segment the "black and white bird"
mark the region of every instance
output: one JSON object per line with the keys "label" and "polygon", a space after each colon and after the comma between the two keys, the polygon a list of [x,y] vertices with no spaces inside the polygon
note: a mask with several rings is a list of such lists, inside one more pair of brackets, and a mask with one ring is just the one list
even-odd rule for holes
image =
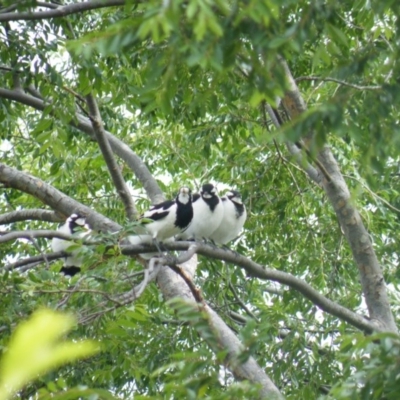
{"label": "black and white bird", "polygon": [[[132,245],[147,243],[155,243],[168,240],[174,236],[185,231],[191,223],[193,218],[192,195],[190,188],[186,187],[181,187],[175,200],[169,200],[153,206],[141,216],[141,231],[138,235],[129,236],[128,239]],[[158,253],[149,253],[140,255],[144,258],[148,259]]]}
{"label": "black and white bird", "polygon": [[224,212],[222,202],[218,195],[218,191],[214,185],[208,183],[203,185],[199,194],[193,196],[193,218],[191,224],[184,232],[176,237],[181,240],[209,238],[212,234],[219,226],[222,220]]}
{"label": "black and white bird", "polygon": [[221,198],[224,212],[222,220],[218,228],[211,234],[210,239],[219,244],[225,244],[236,238],[242,229],[247,217],[247,213],[239,192],[234,190],[230,190]]}
{"label": "black and white bird", "polygon": [[[82,216],[75,213],[70,215],[64,224],[58,228],[59,232],[67,234],[76,234],[77,237],[82,238],[89,235],[91,231],[89,227],[86,223],[86,219]],[[64,265],[60,271],[66,275],[73,276],[79,272],[80,272],[82,263],[83,262],[82,257],[77,254],[77,251],[73,251],[71,255],[65,258]],[[52,242],[52,248],[53,252],[66,251],[75,242],[53,237]]]}

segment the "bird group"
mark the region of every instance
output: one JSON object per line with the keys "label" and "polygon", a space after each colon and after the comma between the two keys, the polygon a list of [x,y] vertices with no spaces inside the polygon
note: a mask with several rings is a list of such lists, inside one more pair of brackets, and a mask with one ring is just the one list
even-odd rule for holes
{"label": "bird group", "polygon": [[[241,199],[240,193],[235,190],[228,190],[223,197],[219,197],[217,189],[214,185],[208,183],[203,185],[199,193],[193,195],[189,187],[181,187],[175,199],[162,202],[153,206],[140,217],[138,227],[138,233],[128,237],[129,242],[134,245],[146,243],[154,243],[158,246],[158,242],[166,242],[176,240],[197,240],[208,239],[217,244],[225,244],[236,238],[243,227],[247,216],[246,209]],[[74,233],[78,227],[86,227],[84,218],[76,214],[72,214],[67,220],[65,224],[58,229],[64,233]],[[64,274],[73,276],[78,272],[83,261],[73,254],[67,258],[64,266],[61,270]],[[71,242],[59,239],[53,239],[52,246],[54,251],[66,250],[71,244]],[[148,259],[158,253],[140,254],[144,258]],[[81,233],[80,238],[87,233]]]}

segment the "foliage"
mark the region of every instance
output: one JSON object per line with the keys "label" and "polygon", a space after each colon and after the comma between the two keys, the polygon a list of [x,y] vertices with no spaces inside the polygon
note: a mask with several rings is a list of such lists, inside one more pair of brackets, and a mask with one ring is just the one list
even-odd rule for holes
{"label": "foliage", "polygon": [[[231,247],[262,265],[303,278],[319,292],[347,308],[366,314],[358,271],[335,214],[321,188],[313,184],[286,150],[286,140],[295,141],[312,131],[314,140],[309,143],[312,156],[326,143],[330,145],[372,239],[389,288],[394,315],[398,323],[398,257],[400,200],[399,161],[399,39],[398,5],[390,1],[354,2],[270,0],[235,1],[192,0],[129,2],[123,7],[108,7],[58,18],[10,22],[1,26],[0,59],[0,87],[12,88],[19,79],[24,87],[34,86],[46,100],[44,112],[0,98],[0,161],[37,177],[130,230],[97,142],[74,126],[76,110],[85,115],[86,106],[81,98],[90,92],[96,95],[105,128],[135,151],[145,162],[168,198],[174,197],[179,187],[187,184],[194,189],[205,181],[217,182],[221,191],[231,186],[241,191],[249,214],[243,235]],[[60,308],[76,315],[79,323],[70,338],[90,338],[102,342],[103,353],[48,372],[25,389],[25,399],[39,391],[45,398],[61,388],[73,396],[79,384],[99,388],[123,398],[255,398],[257,387],[246,381],[238,382],[224,362],[225,353],[212,351],[212,346],[198,336],[193,326],[209,328],[201,313],[186,313],[184,305],[175,313],[153,282],[136,302],[122,307],[110,300],[142,281],[142,265],[118,252],[115,235],[109,235],[102,246],[87,248],[83,275],[69,279],[58,274],[62,261],[27,270],[6,272],[0,276],[0,328],[8,334],[16,321],[39,307]],[[248,276],[241,268],[201,256],[195,280],[205,299],[243,341],[243,359],[253,356],[288,399],[321,399],[333,388],[330,398],[374,398],[396,392],[398,340],[384,337],[361,338],[354,327],[324,312],[295,290]],[[284,56],[309,108],[307,112],[275,130],[263,107],[266,101],[274,106],[287,88],[279,60]],[[0,245],[1,266],[49,250],[48,239],[20,240]],[[0,212],[43,207],[40,201],[21,191],[0,187]],[[150,206],[141,185],[122,161],[118,160],[140,212]],[[5,230],[56,229],[56,224],[42,221],[19,221],[1,227]],[[32,10],[34,2],[20,1],[18,11]],[[3,347],[8,339],[6,333],[0,340]]]}
{"label": "foliage", "polygon": [[1,360],[0,365],[1,376],[0,391],[0,399],[5,400],[10,397],[38,375],[42,375],[52,369],[56,367],[72,361],[92,355],[98,351],[98,345],[90,341],[72,342],[57,342],[60,336],[65,334],[74,326],[75,322],[73,317],[48,310],[41,310],[32,315],[28,321],[21,323],[12,336],[6,351]]}
{"label": "foliage", "polygon": [[332,398],[345,399],[355,399],[359,398],[368,399],[397,399],[400,387],[399,370],[400,366],[399,362],[400,346],[398,336],[387,334],[377,334],[367,338],[359,336],[345,339],[342,344],[342,353],[341,357],[345,360],[345,365],[350,369],[348,357],[351,357],[352,372],[347,380],[334,388],[331,393]]}

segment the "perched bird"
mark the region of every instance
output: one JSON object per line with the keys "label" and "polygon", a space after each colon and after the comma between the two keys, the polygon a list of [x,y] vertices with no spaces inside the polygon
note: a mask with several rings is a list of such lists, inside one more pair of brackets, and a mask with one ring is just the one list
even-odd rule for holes
{"label": "perched bird", "polygon": [[[90,234],[91,231],[84,217],[75,213],[70,215],[64,224],[58,228],[59,232],[67,234],[72,234],[77,233],[77,237],[82,238]],[[78,255],[76,251],[73,251],[71,255],[65,258],[64,266],[59,270],[66,275],[73,276],[79,272],[80,272],[82,263],[82,257]],[[67,251],[68,247],[75,243],[74,242],[57,238],[52,238],[52,249],[54,252],[63,251]]]}
{"label": "perched bird", "polygon": [[[170,240],[173,236],[185,231],[191,223],[193,217],[192,198],[191,190],[187,187],[181,187],[175,200],[169,200],[153,206],[141,216],[140,221],[144,231],[137,235],[129,236],[128,239],[132,245],[147,243],[156,243],[160,241],[165,241]],[[158,253],[149,253],[140,255],[144,258],[148,259]]]}
{"label": "perched bird", "polygon": [[242,202],[240,192],[233,190],[229,191],[221,198],[224,211],[222,221],[218,228],[211,234],[210,239],[219,244],[225,244],[236,238],[243,227],[247,217],[246,208]]}
{"label": "perched bird", "polygon": [[199,194],[193,196],[193,218],[191,223],[187,229],[177,237],[182,240],[190,239],[196,239],[209,238],[212,234],[219,226],[223,217],[223,206],[220,198],[219,198],[217,189],[211,184],[208,183],[203,185]]}

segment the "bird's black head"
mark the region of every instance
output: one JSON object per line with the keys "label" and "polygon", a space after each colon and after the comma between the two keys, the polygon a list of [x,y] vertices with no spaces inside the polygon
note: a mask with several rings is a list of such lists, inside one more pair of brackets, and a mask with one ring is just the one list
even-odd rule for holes
{"label": "bird's black head", "polygon": [[243,204],[241,196],[239,192],[235,190],[229,190],[225,195],[228,199],[237,204]]}
{"label": "bird's black head", "polygon": [[203,199],[210,199],[217,196],[218,194],[216,187],[215,188],[213,184],[208,183],[203,185],[201,190],[200,193]]}
{"label": "bird's black head", "polygon": [[220,198],[218,197],[218,193],[217,188],[213,185],[208,183],[203,185],[201,190],[200,193],[202,200],[207,203],[211,210],[213,212],[220,202]]}
{"label": "bird's black head", "polygon": [[86,218],[79,214],[75,213],[69,216],[67,220],[67,223],[72,234],[80,230],[88,230],[89,228],[86,224]]}

